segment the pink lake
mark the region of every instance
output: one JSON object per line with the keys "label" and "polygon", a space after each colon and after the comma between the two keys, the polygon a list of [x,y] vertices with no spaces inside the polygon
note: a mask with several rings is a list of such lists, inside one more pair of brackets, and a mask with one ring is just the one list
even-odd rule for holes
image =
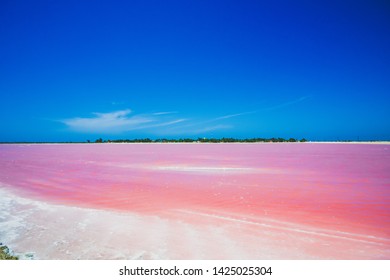
{"label": "pink lake", "polygon": [[[269,143],[265,144],[82,144],[0,145],[0,187],[14,196],[67,208],[60,209],[94,209],[115,215],[128,215],[149,221],[138,230],[119,228],[112,233],[112,242],[118,238],[134,243],[144,234],[153,234],[149,241],[138,243],[138,252],[143,252],[142,258],[163,259],[167,258],[196,259],[218,258],[313,259],[390,259],[390,145],[382,144]],[[48,218],[39,219],[45,212],[25,218],[16,231],[18,238],[4,237],[20,251],[26,250],[27,223],[32,229],[38,222],[50,234],[52,221]],[[73,245],[71,258],[115,258],[108,254],[99,257],[91,251],[84,255],[76,253],[88,250],[80,244]],[[40,253],[42,258],[67,258],[54,248]],[[18,213],[15,209],[23,204],[12,206],[13,197],[3,209],[4,213]],[[82,234],[92,236],[94,228],[99,224],[93,224]],[[190,253],[194,242],[198,242],[198,254]],[[128,251],[116,258],[134,257],[133,252]],[[34,244],[34,251],[39,257],[41,244]],[[173,237],[178,243],[183,242],[181,247],[169,240]],[[218,244],[218,238],[226,238],[223,244]],[[225,251],[226,243],[234,249]],[[68,221],[68,225],[73,226],[72,221]],[[98,246],[106,246],[108,241]]]}

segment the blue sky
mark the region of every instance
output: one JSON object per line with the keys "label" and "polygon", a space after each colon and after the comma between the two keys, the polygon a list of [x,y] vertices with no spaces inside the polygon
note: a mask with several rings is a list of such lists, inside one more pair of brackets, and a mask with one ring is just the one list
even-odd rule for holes
{"label": "blue sky", "polygon": [[390,140],[390,4],[386,1],[122,1],[4,1],[0,2],[0,141],[83,141],[100,137],[107,139],[149,137],[153,138],[206,137],[303,137],[313,140],[361,139]]}

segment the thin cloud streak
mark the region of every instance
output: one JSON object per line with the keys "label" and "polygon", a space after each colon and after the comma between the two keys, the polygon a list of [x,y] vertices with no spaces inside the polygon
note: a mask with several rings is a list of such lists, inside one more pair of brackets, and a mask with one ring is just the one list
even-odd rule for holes
{"label": "thin cloud streak", "polygon": [[59,121],[63,123],[71,130],[79,132],[90,133],[117,133],[140,129],[155,127],[160,127],[173,125],[185,121],[185,119],[169,119],[161,117],[157,117],[152,114],[140,114],[131,116],[129,115],[133,112],[129,109],[105,113],[93,113],[94,117],[78,117],[61,120]]}
{"label": "thin cloud streak", "polygon": [[176,120],[165,122],[154,124],[143,126],[135,128],[133,129],[143,129],[159,127],[169,126],[186,121],[188,120],[186,119],[178,119]]}
{"label": "thin cloud streak", "polygon": [[282,108],[291,106],[292,105],[299,103],[309,98],[311,96],[303,96],[295,100],[283,103],[273,106],[262,109],[263,110],[268,111]]}
{"label": "thin cloud streak", "polygon": [[[160,134],[197,134],[226,129],[234,127],[226,122],[230,119],[266,111],[270,111],[291,106],[304,101],[310,96],[302,96],[300,98],[273,106],[251,111],[237,113],[225,115],[210,119],[197,121],[183,118],[174,118],[170,115],[178,113],[175,111],[161,111],[153,113],[141,114],[134,114],[130,109],[115,111],[106,113],[94,112],[91,117],[77,117],[59,120],[64,124],[72,131],[87,133],[119,133],[137,130],[148,130],[149,133]],[[186,125],[182,123],[187,122]]]}
{"label": "thin cloud streak", "polygon": [[211,119],[188,124],[180,127],[180,128],[184,128],[198,126],[214,122],[221,120],[227,119],[240,116],[243,115],[252,114],[258,112],[256,111],[247,111],[249,112],[238,113],[236,114],[226,115]]}
{"label": "thin cloud streak", "polygon": [[122,105],[125,103],[123,102],[112,101],[111,104],[112,105]]}
{"label": "thin cloud streak", "polygon": [[171,114],[175,114],[178,112],[176,111],[169,111],[167,112],[157,112],[152,114],[155,115],[164,115]]}
{"label": "thin cloud streak", "polygon": [[235,114],[227,115],[219,117],[216,118],[211,121],[214,121],[223,119],[227,119],[230,118],[244,115],[257,113],[259,111],[250,111],[246,112],[238,113]]}
{"label": "thin cloud streak", "polygon": [[171,127],[163,132],[166,134],[174,135],[178,135],[181,137],[185,135],[192,135],[190,136],[197,135],[195,136],[200,137],[203,135],[199,135],[199,134],[211,132],[220,130],[224,130],[232,128],[234,126],[228,125],[214,125],[212,126],[201,127],[191,128],[186,128],[186,126],[172,127]]}
{"label": "thin cloud streak", "polygon": [[[232,125],[226,125],[218,124],[204,128],[196,128],[198,127],[217,122],[222,121],[229,119],[246,115],[259,113],[263,111],[269,111],[278,109],[288,107],[301,102],[309,98],[309,96],[303,96],[297,99],[287,102],[282,103],[271,107],[250,111],[232,114],[226,115],[221,116],[207,120],[187,124],[176,128],[176,129],[180,129],[183,133],[188,133],[192,134],[201,133],[218,130],[223,129],[232,128]],[[194,129],[189,130],[191,127]]]}

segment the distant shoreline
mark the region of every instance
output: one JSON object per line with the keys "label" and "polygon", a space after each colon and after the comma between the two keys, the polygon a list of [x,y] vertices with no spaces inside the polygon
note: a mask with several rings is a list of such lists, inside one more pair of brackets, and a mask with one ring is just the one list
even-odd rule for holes
{"label": "distant shoreline", "polygon": [[216,143],[210,142],[109,142],[99,143],[91,142],[93,143],[79,142],[0,142],[0,145],[74,145],[78,144],[85,145],[93,145],[116,144],[156,144],[160,145],[171,144],[186,144],[184,145],[193,144],[296,144],[294,145],[301,144],[379,144],[390,145],[390,141],[309,141],[305,142],[214,142]]}

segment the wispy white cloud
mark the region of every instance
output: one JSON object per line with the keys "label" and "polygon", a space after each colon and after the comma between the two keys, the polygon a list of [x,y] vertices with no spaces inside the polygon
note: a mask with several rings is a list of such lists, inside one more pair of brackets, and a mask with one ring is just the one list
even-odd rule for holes
{"label": "wispy white cloud", "polygon": [[138,127],[137,129],[141,129],[157,127],[161,127],[173,125],[179,123],[180,123],[188,120],[186,119],[178,119],[170,121],[156,123],[148,125]]}
{"label": "wispy white cloud", "polygon": [[129,115],[133,112],[128,109],[124,110],[105,113],[93,113],[93,117],[78,117],[61,120],[69,129],[76,131],[90,133],[116,133],[152,127],[157,127],[173,125],[174,124],[185,121],[185,119],[173,119],[159,118],[152,114],[147,114]]}
{"label": "wispy white cloud", "polygon": [[166,112],[158,112],[152,114],[154,115],[161,115],[174,114],[178,112],[175,111],[170,111]]}
{"label": "wispy white cloud", "polygon": [[118,133],[136,130],[144,130],[149,133],[153,133],[157,135],[174,135],[183,134],[192,135],[233,128],[232,118],[238,118],[241,116],[275,110],[291,106],[304,101],[310,96],[303,96],[297,99],[272,106],[252,111],[241,112],[228,114],[207,119],[190,119],[174,117],[178,112],[174,111],[158,111],[153,113],[135,114],[129,109],[116,111],[105,113],[94,113],[89,117],[77,117],[59,120],[71,130],[86,133]]}
{"label": "wispy white cloud", "polygon": [[[252,114],[258,112],[256,111],[247,111],[249,112],[245,112],[227,115],[222,116],[210,119],[197,121],[192,123],[189,123],[185,125],[181,126],[181,128],[196,127],[202,126],[202,127],[206,124],[212,123],[215,122],[236,117],[243,115]],[[221,128],[227,128],[220,125],[216,125],[214,130]]]}
{"label": "wispy white cloud", "polygon": [[221,116],[216,118],[211,121],[213,121],[225,119],[236,117],[249,114],[253,114],[259,111],[247,111],[249,112],[245,112],[233,114]]}
{"label": "wispy white cloud", "polygon": [[291,101],[286,102],[273,106],[262,109],[263,110],[268,110],[266,111],[278,109],[291,106],[292,105],[299,103],[309,98],[311,96],[303,96],[299,98]]}
{"label": "wispy white cloud", "polygon": [[158,124],[158,126],[164,126],[171,125],[183,122],[187,120],[188,119],[175,119],[177,120],[173,120],[171,121]]}
{"label": "wispy white cloud", "polygon": [[263,108],[256,110],[237,113],[228,114],[217,117],[204,120],[190,122],[175,128],[183,133],[194,134],[204,133],[214,131],[226,129],[233,128],[232,124],[227,123],[227,120],[238,117],[246,115],[254,114],[266,111],[270,111],[282,108],[288,107],[301,102],[309,98],[309,96],[303,96],[294,100],[282,103],[269,107]]}
{"label": "wispy white cloud", "polygon": [[112,100],[111,105],[122,105],[125,103],[123,102],[113,101]]}
{"label": "wispy white cloud", "polygon": [[209,126],[199,125],[195,124],[191,124],[190,126],[186,125],[182,125],[169,127],[165,130],[163,134],[166,135],[176,135],[181,137],[185,135],[201,137],[205,133],[213,132],[216,131],[225,130],[233,128],[233,126],[225,124],[218,124]]}
{"label": "wispy white cloud", "polygon": [[299,98],[291,101],[290,101],[279,104],[269,107],[257,110],[244,112],[226,115],[218,117],[215,118],[207,121],[207,122],[211,122],[230,118],[237,117],[244,115],[253,114],[257,113],[263,110],[272,110],[281,108],[288,107],[295,104],[299,103],[309,98],[311,96],[303,96]]}
{"label": "wispy white cloud", "polygon": [[[227,115],[222,116],[210,119],[194,121],[175,127],[176,131],[185,134],[196,134],[209,132],[226,129],[232,128],[234,126],[227,124],[218,124],[219,122],[232,118],[244,115],[256,113],[258,111],[247,111],[249,112],[245,112]],[[218,123],[214,125],[210,125],[213,123]]]}

